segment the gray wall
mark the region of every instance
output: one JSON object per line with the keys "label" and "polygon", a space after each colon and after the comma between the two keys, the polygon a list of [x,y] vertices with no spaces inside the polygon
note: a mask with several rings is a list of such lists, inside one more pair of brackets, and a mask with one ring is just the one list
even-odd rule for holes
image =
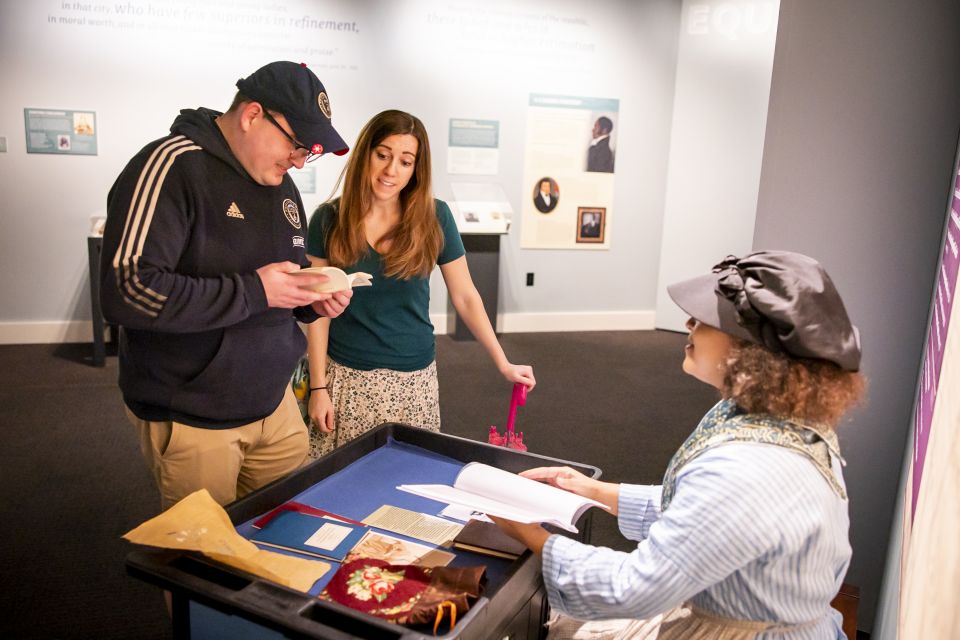
{"label": "gray wall", "polygon": [[[573,316],[582,330],[603,313],[652,312],[654,306],[681,3],[671,0],[584,2],[577,0],[460,0],[450,3],[421,0],[354,2],[347,0],[286,0],[227,4],[182,0],[164,2],[176,17],[157,16],[152,0],[126,0],[116,3],[77,3],[54,0],[3,0],[0,4],[0,56],[4,91],[0,94],[0,136],[6,136],[7,153],[0,153],[0,184],[4,197],[0,212],[0,254],[6,268],[0,270],[0,343],[77,341],[90,339],[90,309],[86,270],[86,239],[92,215],[104,214],[106,192],[128,159],[149,141],[164,135],[181,107],[227,108],[235,90],[234,82],[272,59],[302,60],[316,70],[330,93],[336,127],[351,142],[365,121],[383,108],[402,108],[420,116],[432,140],[435,193],[443,199],[452,197],[451,181],[489,181],[501,184],[516,212],[521,210],[524,140],[529,92],[620,98],[619,148],[610,251],[549,251],[520,249],[518,224],[502,244],[501,313],[524,317],[547,330],[552,316]],[[26,155],[23,108],[87,109],[97,113],[99,156]],[[489,178],[446,174],[447,128],[451,116],[500,121],[500,173]],[[308,212],[327,196],[345,159],[325,158],[309,167],[316,172],[317,193],[303,195]],[[299,23],[302,16],[357,23],[357,32],[317,31]],[[446,311],[446,290],[435,285],[432,313]],[[536,286],[524,287],[524,273],[536,272]],[[111,26],[93,24],[104,17]]]}
{"label": "gray wall", "polygon": [[851,503],[853,562],[846,580],[861,587],[860,629],[870,630],[877,603],[909,426],[960,121],[960,38],[960,4],[952,0],[882,3],[865,0],[782,0],[776,48],[754,242],[754,247],[797,250],[818,257],[832,274],[863,337],[863,369],[870,381],[869,401],[841,431]]}
{"label": "gray wall", "polygon": [[687,316],[666,294],[667,285],[705,273],[725,256],[749,253],[753,236],[779,9],[779,0],[752,0],[736,3],[726,0],[684,0],[678,52],[657,291],[656,328],[683,331]]}

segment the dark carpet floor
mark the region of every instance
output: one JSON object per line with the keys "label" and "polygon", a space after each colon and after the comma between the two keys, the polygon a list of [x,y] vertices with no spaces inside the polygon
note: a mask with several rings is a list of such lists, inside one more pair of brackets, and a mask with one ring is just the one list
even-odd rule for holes
{"label": "dark carpet floor", "polygon": [[[0,638],[170,638],[170,625],[159,589],[125,575],[124,559],[131,547],[119,536],[159,511],[157,492],[141,458],[134,431],[125,418],[118,389],[116,357],[108,357],[106,368],[91,368],[89,344],[0,346],[0,402],[3,434],[7,443],[0,456],[0,500],[5,544],[0,545]],[[680,367],[685,336],[667,332],[635,332],[513,334],[501,336],[503,346],[513,362],[534,364],[538,385],[518,415],[517,424],[532,452],[598,466],[607,480],[649,484],[659,482],[669,458],[716,397],[715,391],[682,374]],[[437,338],[443,431],[484,441],[490,424],[505,425],[511,390],[476,342],[458,342],[444,336]],[[624,549],[633,547],[620,537],[613,518],[599,512],[594,518],[593,542]]]}

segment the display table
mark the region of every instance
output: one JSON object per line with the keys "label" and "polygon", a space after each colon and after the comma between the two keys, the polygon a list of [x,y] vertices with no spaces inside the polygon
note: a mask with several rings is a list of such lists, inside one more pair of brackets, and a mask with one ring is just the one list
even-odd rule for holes
{"label": "display table", "polygon": [[[228,506],[226,510],[241,535],[250,536],[254,518],[291,499],[355,519],[363,519],[384,503],[436,516],[446,505],[395,489],[398,484],[451,483],[465,462],[477,461],[514,472],[545,465],[569,465],[592,477],[600,477],[600,469],[397,424],[386,424],[304,468]],[[141,547],[127,555],[127,573],[172,592],[174,635],[178,638],[400,638],[415,639],[433,637],[430,629],[408,629],[315,597],[339,566],[335,565],[306,595],[189,552]],[[542,635],[547,608],[540,570],[540,558],[528,552],[512,561],[457,550],[452,566],[486,565],[486,583],[482,596],[443,638],[536,638]],[[592,512],[588,510],[577,524],[580,540],[588,540]]]}

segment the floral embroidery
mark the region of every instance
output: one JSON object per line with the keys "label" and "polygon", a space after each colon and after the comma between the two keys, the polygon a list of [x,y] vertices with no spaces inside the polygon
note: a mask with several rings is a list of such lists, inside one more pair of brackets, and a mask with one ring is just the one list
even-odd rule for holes
{"label": "floral embroidery", "polygon": [[379,609],[372,612],[377,615],[388,619],[397,618],[397,621],[403,623],[407,620],[406,616],[402,616],[399,614],[407,614],[412,610],[414,606],[421,598],[420,593],[412,596],[405,601],[396,606]]}
{"label": "floral embroidery", "polygon": [[368,601],[372,598],[382,603],[396,587],[398,583],[404,579],[404,571],[392,572],[381,567],[367,566],[353,572],[347,581],[348,588],[347,593],[362,601]]}

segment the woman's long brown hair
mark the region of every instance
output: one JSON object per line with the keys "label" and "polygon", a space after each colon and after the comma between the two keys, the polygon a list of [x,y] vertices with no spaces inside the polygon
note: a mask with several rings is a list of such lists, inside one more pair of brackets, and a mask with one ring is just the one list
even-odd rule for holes
{"label": "woman's long brown hair", "polygon": [[[379,240],[375,249],[382,254],[385,275],[403,279],[418,277],[428,277],[436,262],[443,244],[443,235],[436,215],[431,186],[431,160],[429,142],[425,128],[420,120],[410,114],[397,110],[386,110],[374,116],[361,131],[345,170],[344,185],[335,222],[327,234],[327,254],[331,264],[338,266],[349,266],[361,260],[369,249],[362,219],[371,209],[373,200],[370,170],[371,155],[379,144],[390,135],[407,134],[414,136],[418,142],[414,173],[400,195],[401,214],[399,223]],[[384,252],[380,248],[388,244],[389,248]]]}

